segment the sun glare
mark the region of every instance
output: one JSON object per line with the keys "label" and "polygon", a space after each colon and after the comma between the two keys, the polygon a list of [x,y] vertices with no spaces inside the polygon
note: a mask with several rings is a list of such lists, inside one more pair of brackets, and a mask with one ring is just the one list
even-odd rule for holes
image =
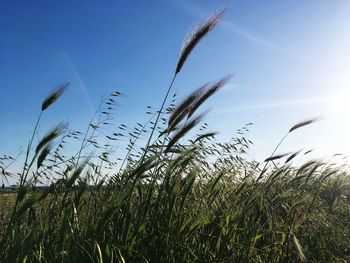
{"label": "sun glare", "polygon": [[347,90],[345,88],[341,90],[336,94],[330,98],[330,111],[331,115],[334,115],[339,117],[345,121],[350,121],[350,86]]}

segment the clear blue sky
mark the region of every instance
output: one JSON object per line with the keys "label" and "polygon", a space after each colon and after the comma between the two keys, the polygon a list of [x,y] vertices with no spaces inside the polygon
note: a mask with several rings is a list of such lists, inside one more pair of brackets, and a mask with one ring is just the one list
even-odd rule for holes
{"label": "clear blue sky", "polygon": [[68,120],[72,128],[81,129],[85,126],[101,97],[116,89],[127,95],[117,116],[120,121],[132,124],[147,119],[144,113],[147,105],[159,106],[174,71],[182,41],[189,30],[211,11],[222,6],[228,6],[228,11],[219,27],[204,40],[191,55],[175,84],[174,90],[182,97],[208,80],[215,80],[226,74],[234,73],[231,84],[217,94],[206,106],[213,108],[206,121],[225,138],[248,121],[255,124],[249,137],[256,143],[250,154],[259,158],[266,157],[290,126],[301,120],[320,115],[325,116],[322,122],[296,132],[286,142],[280,151],[293,151],[302,148],[318,148],[320,154],[331,154],[340,151],[350,153],[348,136],[350,119],[349,93],[350,83],[350,1],[340,0],[279,1],[275,0],[199,1],[178,0],[160,1],[31,1],[1,0],[0,5],[0,124],[0,143],[1,153],[15,154],[21,146],[26,146],[43,98],[59,83],[69,81],[71,86],[62,99],[45,113],[41,130],[42,134],[60,120]]}

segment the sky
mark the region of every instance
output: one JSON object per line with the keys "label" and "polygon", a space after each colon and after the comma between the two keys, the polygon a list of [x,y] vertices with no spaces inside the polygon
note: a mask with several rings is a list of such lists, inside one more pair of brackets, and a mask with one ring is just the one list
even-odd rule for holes
{"label": "sky", "polygon": [[350,0],[267,1],[249,0],[214,1],[210,0],[122,1],[99,1],[95,0],[73,1],[33,1],[1,0],[0,5],[0,154],[14,155],[27,144],[43,100],[50,91],[62,82],[69,81],[70,87],[61,99],[46,112],[39,130],[41,135],[61,120],[68,121],[71,128],[80,130],[84,129],[103,96],[113,91],[125,93],[116,115],[116,120],[130,125],[147,120],[145,113],[147,105],[159,107],[173,74],[184,38],[191,29],[210,13],[220,7],[229,7],[220,25],[203,40],[190,56],[175,83],[174,90],[181,99],[207,81],[214,81],[229,73],[234,75],[229,85],[221,90],[202,108],[212,108],[206,120],[212,129],[219,132],[220,139],[227,139],[246,123],[254,122],[248,137],[255,143],[249,154],[260,161],[269,156],[278,142],[294,123],[313,117],[322,117],[322,121],[296,131],[288,137],[280,149],[281,152],[315,149],[315,157],[323,158],[338,153],[350,154],[349,128],[350,120]]}

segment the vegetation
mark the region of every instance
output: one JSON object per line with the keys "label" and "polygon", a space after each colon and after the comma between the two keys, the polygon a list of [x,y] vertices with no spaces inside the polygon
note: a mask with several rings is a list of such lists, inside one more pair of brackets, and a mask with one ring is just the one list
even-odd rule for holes
{"label": "vegetation", "polygon": [[[18,174],[18,187],[14,192],[1,191],[0,232],[0,258],[2,262],[307,262],[350,262],[350,187],[346,168],[319,161],[308,161],[299,167],[292,163],[302,152],[275,155],[280,142],[271,156],[261,164],[251,160],[245,154],[252,143],[247,137],[250,123],[237,131],[229,142],[219,142],[205,123],[195,132],[207,112],[197,114],[201,105],[229,81],[229,76],[213,82],[208,82],[177,104],[174,96],[166,108],[174,81],[194,48],[218,23],[226,10],[220,10],[212,15],[191,33],[184,45],[172,80],[159,110],[150,113],[150,119],[144,124],[137,123],[133,130],[120,123],[117,129],[109,134],[105,133],[109,126],[114,125],[113,112],[121,93],[113,92],[102,101],[84,132],[70,130],[66,124],[59,124],[45,135],[37,144],[34,139],[41,119],[55,102],[61,97],[68,85],[64,83],[44,100],[24,158],[23,170]],[[9,167],[16,159],[5,154],[0,160],[2,176],[17,177],[9,171]],[[295,124],[286,135],[313,123],[314,119]],[[117,143],[128,141],[124,157],[118,158],[119,149]],[[78,142],[80,146],[74,155],[69,147]],[[45,184],[51,186],[39,188]]]}

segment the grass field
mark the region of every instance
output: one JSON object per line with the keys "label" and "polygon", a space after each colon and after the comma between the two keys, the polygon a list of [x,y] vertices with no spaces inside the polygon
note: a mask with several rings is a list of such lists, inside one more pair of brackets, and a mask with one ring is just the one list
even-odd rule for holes
{"label": "grass field", "polygon": [[[342,175],[336,173],[326,178],[331,172],[318,163],[313,163],[308,166],[293,170],[289,167],[282,167],[270,172],[266,178],[257,183],[252,177],[253,173],[239,179],[240,172],[231,169],[232,164],[221,165],[219,170],[211,170],[210,174],[193,163],[193,156],[182,155],[170,162],[162,175],[158,177],[159,183],[153,182],[144,183],[124,182],[114,183],[108,188],[102,186],[98,189],[86,190],[86,184],[80,180],[76,189],[61,193],[41,191],[35,193],[29,192],[19,206],[12,223],[2,235],[2,262],[24,261],[63,262],[111,262],[203,262],[296,262],[300,261],[317,262],[347,262],[350,258],[350,222],[350,192],[348,183]],[[1,196],[2,211],[12,211],[16,197],[14,193]],[[7,222],[2,215],[2,223]],[[142,177],[146,177],[147,169]]]}
{"label": "grass field", "polygon": [[[174,75],[160,108],[150,113],[150,119],[131,128],[123,124],[118,125],[117,130],[110,133],[105,132],[111,124],[116,125],[113,115],[120,93],[114,91],[102,101],[84,132],[70,130],[65,124],[58,124],[36,143],[35,137],[42,117],[64,93],[68,84],[64,83],[44,99],[23,160],[23,168],[18,175],[8,172],[17,157],[4,156],[0,160],[2,175],[16,178],[18,182],[17,190],[13,192],[0,191],[0,258],[1,262],[350,262],[350,184],[348,168],[335,163],[307,160],[307,152],[298,152],[291,154],[277,154],[280,145],[287,136],[292,136],[294,131],[313,124],[314,119],[294,124],[270,156],[262,164],[249,159],[246,153],[253,143],[248,139],[250,123],[235,132],[233,138],[227,142],[219,142],[203,121],[206,113],[198,113],[205,101],[218,92],[229,80],[229,76],[204,84],[180,102],[174,96],[169,103],[173,84],[193,49],[216,25],[224,14],[225,9],[215,13],[195,29],[184,44]],[[124,157],[117,157],[114,142],[127,141]],[[80,147],[72,155],[70,146],[79,143]],[[47,188],[34,188],[45,183]],[[302,165],[296,165],[295,158]]]}

